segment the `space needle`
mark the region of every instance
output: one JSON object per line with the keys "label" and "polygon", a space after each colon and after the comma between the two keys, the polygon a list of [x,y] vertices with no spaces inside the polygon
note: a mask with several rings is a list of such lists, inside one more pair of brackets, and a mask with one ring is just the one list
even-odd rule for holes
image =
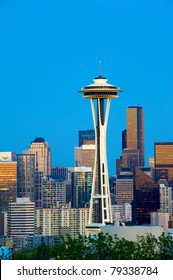
{"label": "space needle", "polygon": [[94,83],[88,85],[82,88],[79,92],[84,94],[84,98],[90,99],[93,120],[95,132],[95,157],[93,173],[93,178],[91,194],[90,203],[89,218],[88,227],[94,227],[94,225],[105,225],[108,223],[112,223],[112,217],[111,204],[109,182],[106,147],[106,133],[108,121],[111,99],[119,97],[118,95],[122,90],[118,87],[107,83],[107,79],[101,75],[93,79]]}

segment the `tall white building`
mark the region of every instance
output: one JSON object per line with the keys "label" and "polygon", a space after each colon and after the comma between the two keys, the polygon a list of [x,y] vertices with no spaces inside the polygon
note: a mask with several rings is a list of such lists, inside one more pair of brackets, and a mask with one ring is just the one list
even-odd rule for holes
{"label": "tall white building", "polygon": [[169,213],[169,216],[172,216],[172,190],[171,186],[170,188],[166,179],[160,179],[158,183],[159,183],[160,191],[160,211],[163,213]]}
{"label": "tall white building", "polygon": [[35,207],[35,203],[31,202],[29,198],[18,198],[17,197],[16,202],[10,202],[8,208],[8,236],[30,235],[34,235],[35,225],[35,213],[34,215]]}

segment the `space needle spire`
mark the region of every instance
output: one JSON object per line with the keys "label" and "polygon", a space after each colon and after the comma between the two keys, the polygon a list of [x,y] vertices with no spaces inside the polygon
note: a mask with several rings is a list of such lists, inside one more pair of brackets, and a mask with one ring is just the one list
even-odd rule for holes
{"label": "space needle spire", "polygon": [[106,147],[106,133],[108,121],[111,99],[118,97],[118,93],[122,90],[116,86],[107,83],[107,79],[100,74],[98,77],[94,78],[94,83],[93,83],[82,88],[79,92],[84,94],[84,98],[90,99],[93,120],[95,132],[95,144],[96,142],[95,158],[93,174],[93,179],[91,195],[90,203],[89,220],[89,225],[96,223],[101,225],[105,225],[107,223],[112,223],[112,217],[111,204],[109,182]]}

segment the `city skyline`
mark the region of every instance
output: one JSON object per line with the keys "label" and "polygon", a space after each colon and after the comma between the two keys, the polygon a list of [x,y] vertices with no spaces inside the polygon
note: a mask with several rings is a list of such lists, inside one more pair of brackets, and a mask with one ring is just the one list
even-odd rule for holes
{"label": "city skyline", "polygon": [[[78,130],[94,129],[89,104],[81,99],[78,89],[89,82],[101,73],[108,78],[108,83],[118,85],[123,90],[116,102],[112,103],[108,126],[107,140],[108,144],[107,155],[109,170],[109,175],[115,174],[115,160],[121,156],[121,132],[126,128],[126,107],[136,105],[142,106],[144,110],[144,129],[145,165],[148,165],[148,157],[154,155],[154,142],[172,142],[173,132],[171,128],[172,110],[171,102],[173,90],[172,79],[172,70],[173,60],[172,49],[173,5],[172,1],[152,0],[141,1],[138,4],[136,0],[129,1],[87,1],[82,4],[80,0],[72,1],[39,1],[34,2],[18,0],[14,2],[10,0],[0,2],[0,31],[1,42],[0,47],[0,85],[1,107],[0,115],[1,121],[1,130],[0,151],[13,151],[20,154],[23,150],[27,149],[32,141],[37,137],[42,137],[49,142],[52,154],[52,164],[66,166],[64,167],[74,166],[74,150],[78,145]],[[101,59],[102,69],[98,66]]]}

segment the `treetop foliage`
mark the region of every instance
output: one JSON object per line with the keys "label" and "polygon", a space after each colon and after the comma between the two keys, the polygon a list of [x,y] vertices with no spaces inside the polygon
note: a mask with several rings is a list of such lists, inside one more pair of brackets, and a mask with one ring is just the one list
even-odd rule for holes
{"label": "treetop foliage", "polygon": [[139,236],[136,241],[130,241],[123,238],[118,238],[117,235],[112,236],[107,233],[105,234],[101,232],[97,235],[87,237],[87,236],[78,235],[78,237],[73,239],[70,235],[67,235],[66,238],[62,237],[59,243],[52,247],[43,243],[37,247],[33,249],[25,249],[18,251],[14,252],[13,258],[23,260],[27,259],[30,260],[48,260],[52,259],[57,260],[173,260],[173,237],[169,235],[165,236],[163,233],[159,238],[157,238],[151,234],[144,236]]}

